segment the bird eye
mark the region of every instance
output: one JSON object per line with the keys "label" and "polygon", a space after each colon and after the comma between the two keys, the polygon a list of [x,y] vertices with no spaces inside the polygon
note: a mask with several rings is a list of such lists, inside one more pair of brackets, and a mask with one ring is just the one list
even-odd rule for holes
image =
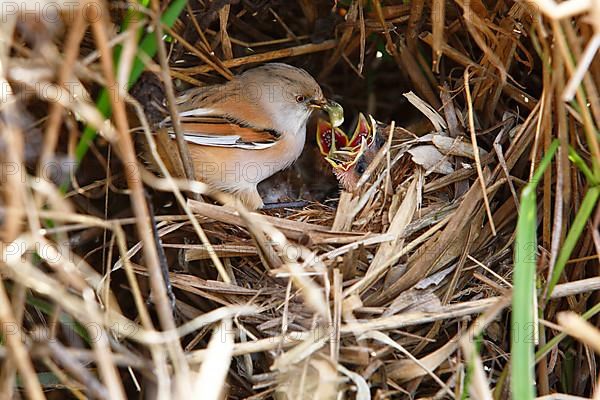
{"label": "bird eye", "polygon": [[301,103],[305,101],[305,96],[301,95],[297,95],[296,97],[296,101],[299,103]]}
{"label": "bird eye", "polygon": [[363,162],[359,162],[356,167],[356,172],[360,175],[361,175],[366,171],[366,167]]}

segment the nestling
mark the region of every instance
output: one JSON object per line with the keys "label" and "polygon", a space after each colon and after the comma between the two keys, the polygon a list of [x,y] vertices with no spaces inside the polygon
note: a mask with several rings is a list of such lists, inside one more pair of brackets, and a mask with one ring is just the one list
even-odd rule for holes
{"label": "nestling", "polygon": [[[193,89],[183,94],[177,101],[185,138],[188,143],[195,170],[196,178],[219,190],[234,194],[250,209],[263,208],[263,202],[257,190],[258,183],[290,165],[299,157],[305,143],[307,121],[314,109],[322,109],[328,113],[333,126],[339,126],[343,121],[343,110],[340,105],[325,98],[318,83],[304,70],[283,63],[270,63],[247,71],[224,84]],[[166,119],[161,125],[170,127],[170,119]]]}
{"label": "nestling", "polygon": [[378,151],[384,145],[384,140],[379,131],[377,122],[369,114],[368,119],[361,113],[358,120],[357,125],[352,136],[348,137],[342,129],[335,127],[329,122],[325,120],[319,120],[317,127],[317,143],[322,154],[327,162],[332,166],[334,174],[345,191],[354,192],[361,177],[373,160]]}

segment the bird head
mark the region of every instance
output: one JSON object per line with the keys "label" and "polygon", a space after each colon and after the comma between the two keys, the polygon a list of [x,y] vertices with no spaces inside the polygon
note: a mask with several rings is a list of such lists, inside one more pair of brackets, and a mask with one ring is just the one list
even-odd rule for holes
{"label": "bird head", "polygon": [[377,133],[375,120],[371,116],[367,118],[361,113],[356,127],[351,137],[347,135],[339,128],[333,127],[329,121],[319,120],[317,126],[317,143],[321,153],[325,159],[332,167],[335,175],[344,189],[351,192],[355,191],[358,181],[372,161],[378,151],[383,146],[383,141]]}
{"label": "bird head", "polygon": [[[327,113],[333,126],[338,127],[343,121],[343,108],[337,103],[324,97],[319,85],[311,75],[302,69],[281,63],[269,63],[245,72],[228,85],[236,89],[236,93],[242,93],[243,106],[252,107],[253,115],[248,115],[248,121],[252,122],[257,118],[255,110],[260,110],[264,117],[271,121],[275,129],[284,132],[298,132],[305,127],[309,117],[315,109],[321,109]],[[253,125],[260,126],[263,124],[258,123]]]}

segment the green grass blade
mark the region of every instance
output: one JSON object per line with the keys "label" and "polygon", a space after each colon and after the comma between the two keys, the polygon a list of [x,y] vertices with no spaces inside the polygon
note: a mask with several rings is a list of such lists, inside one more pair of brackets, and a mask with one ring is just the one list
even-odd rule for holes
{"label": "green grass blade", "polygon": [[594,186],[598,184],[597,180],[594,176],[592,171],[581,157],[575,150],[573,147],[569,146],[569,159],[577,168],[581,170],[590,185]]}
{"label": "green grass blade", "polygon": [[534,290],[536,263],[537,238],[536,234],[537,222],[537,197],[535,191],[535,185],[528,184],[523,190],[521,197],[520,211],[516,229],[515,250],[515,260],[512,320],[511,344],[512,376],[511,385],[514,398],[529,400],[534,399],[533,355],[534,311],[532,301]]}
{"label": "green grass blade", "polygon": [[576,245],[585,227],[586,223],[589,219],[597,203],[600,196],[600,186],[594,186],[589,188],[582,201],[581,206],[576,215],[572,225],[559,252],[555,266],[548,286],[547,295],[549,297],[558,282],[563,271],[570,257],[572,252]]}
{"label": "green grass blade", "polygon": [[[558,343],[566,337],[567,337],[567,333],[561,332],[556,335],[543,346],[539,348],[535,355],[537,363],[543,357],[547,355],[551,350],[553,348],[558,345]],[[591,308],[586,311],[581,315],[582,319],[587,320],[596,315],[600,312],[600,303],[597,303]]]}
{"label": "green grass blade", "polygon": [[473,347],[473,351],[469,360],[467,364],[465,373],[463,389],[461,395],[460,400],[467,400],[470,398],[469,395],[470,386],[472,381],[474,368],[475,364],[476,355],[480,354],[481,350],[482,337],[482,333],[473,338],[474,340]]}
{"label": "green grass blade", "polygon": [[[78,321],[73,318],[69,315],[63,312],[59,313],[59,319],[60,323],[71,329],[88,344],[92,343],[88,332],[84,326]],[[49,316],[52,316],[56,311],[53,305],[42,299],[32,296],[27,296],[27,304],[33,306],[37,311]]]}
{"label": "green grass blade", "polygon": [[[140,44],[138,50],[139,52],[134,61],[128,82],[128,89],[130,89],[139,78],[144,70],[145,66],[139,54],[143,53],[151,58],[156,54],[157,48],[157,40],[155,32],[150,32],[145,35]],[[95,127],[87,126],[84,131],[75,151],[76,162],[79,164],[87,152],[91,143],[97,135]],[[173,0],[161,17],[161,21],[163,25],[171,27],[177,19],[185,6],[187,0]],[[105,117],[109,117],[112,113],[108,91],[105,87],[101,92],[99,97],[96,103],[99,110]],[[115,59],[118,66],[119,61],[120,48],[115,48]]]}
{"label": "green grass blade", "polygon": [[558,139],[555,139],[550,145],[546,153],[540,162],[540,163],[532,178],[532,182],[531,183],[537,186],[537,183],[541,181],[544,173],[547,168],[552,160],[558,148],[559,144]]}
{"label": "green grass blade", "polygon": [[535,396],[534,383],[534,317],[535,312],[533,299],[535,294],[536,272],[537,228],[537,204],[536,187],[555,154],[559,144],[558,140],[554,140],[539,165],[530,183],[526,185],[521,194],[520,210],[516,228],[513,288],[511,347],[511,358],[512,368],[511,387],[513,398],[521,400],[533,400]]}

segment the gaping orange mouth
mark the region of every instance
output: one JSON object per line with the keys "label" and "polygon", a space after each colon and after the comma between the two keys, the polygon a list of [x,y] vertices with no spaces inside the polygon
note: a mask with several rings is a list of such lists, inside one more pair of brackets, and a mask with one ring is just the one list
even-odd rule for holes
{"label": "gaping orange mouth", "polygon": [[336,170],[346,171],[354,165],[365,151],[372,143],[375,138],[375,122],[371,116],[369,120],[361,113],[356,127],[351,138],[341,129],[332,126],[330,122],[322,119],[318,121],[316,134],[317,142],[322,155]]}

